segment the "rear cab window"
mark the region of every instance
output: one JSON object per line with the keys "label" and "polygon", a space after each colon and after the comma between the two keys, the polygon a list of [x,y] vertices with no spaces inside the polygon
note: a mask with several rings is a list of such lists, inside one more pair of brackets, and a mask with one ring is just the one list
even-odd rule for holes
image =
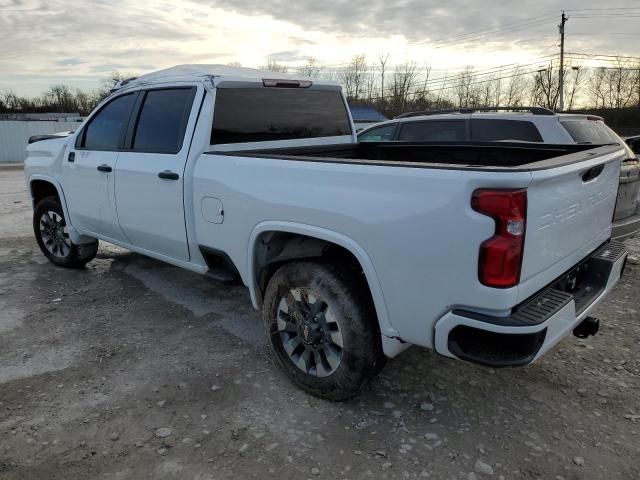
{"label": "rear cab window", "polygon": [[230,88],[217,88],[216,93],[211,141],[211,145],[300,139],[351,135],[352,131],[346,105],[339,90],[308,89],[304,88],[232,87]]}
{"label": "rear cab window", "polygon": [[542,137],[536,126],[532,122],[519,120],[481,119],[475,119],[471,118],[471,140],[491,142],[498,141],[511,141],[542,142]]}

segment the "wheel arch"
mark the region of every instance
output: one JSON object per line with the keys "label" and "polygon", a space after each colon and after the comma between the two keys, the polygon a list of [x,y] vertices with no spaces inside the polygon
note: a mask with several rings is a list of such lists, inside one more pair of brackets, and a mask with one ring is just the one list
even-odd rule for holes
{"label": "wheel arch", "polygon": [[[270,274],[266,278],[261,278],[265,268],[272,266],[276,267],[288,261],[306,258],[323,257],[328,248],[335,246],[349,254],[355,260],[362,271],[372,299],[384,345],[384,339],[397,337],[397,332],[392,328],[381,287],[373,263],[364,249],[351,238],[337,232],[314,226],[289,222],[271,221],[257,225],[250,236],[248,248],[248,255],[247,282],[253,305],[258,309],[262,307],[264,290]],[[283,240],[286,244],[283,248],[278,248],[273,252],[269,252],[269,244],[276,238],[281,246]]]}
{"label": "wheel arch", "polygon": [[77,244],[86,243],[95,239],[87,237],[80,234],[72,225],[66,201],[62,187],[56,178],[41,174],[35,174],[30,176],[28,180],[29,192],[31,196],[33,209],[37,202],[46,197],[55,193],[58,197],[64,214],[65,220],[69,229],[69,235],[72,241]]}

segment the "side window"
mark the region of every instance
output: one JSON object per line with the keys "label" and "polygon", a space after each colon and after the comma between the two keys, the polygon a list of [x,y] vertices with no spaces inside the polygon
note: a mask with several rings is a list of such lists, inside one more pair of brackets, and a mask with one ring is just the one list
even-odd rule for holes
{"label": "side window", "polygon": [[90,150],[117,150],[122,143],[132,109],[137,95],[132,93],[117,97],[100,110],[92,119],[84,130],[82,140],[79,146]]}
{"label": "side window", "polygon": [[358,142],[380,142],[389,141],[393,140],[393,135],[397,124],[391,124],[375,128],[373,128],[363,133],[358,136]]}
{"label": "side window", "polygon": [[618,137],[601,121],[585,119],[586,120],[580,120],[562,121],[561,123],[571,136],[576,143],[591,143],[596,144],[619,143]]}
{"label": "side window", "polygon": [[464,141],[466,137],[465,121],[439,121],[433,120],[419,122],[415,121],[411,122],[405,122],[401,124],[401,130],[399,136],[399,140],[406,141]]}
{"label": "side window", "polygon": [[195,88],[177,88],[171,89],[151,90],[147,92],[139,115],[133,140],[133,151],[146,152],[175,154],[181,149],[185,132],[195,93]]}
{"label": "side window", "polygon": [[528,121],[512,120],[471,119],[471,139],[477,141],[485,141],[489,142],[496,141],[507,141],[511,140],[515,141],[538,142],[542,142],[543,140],[537,128],[533,123]]}

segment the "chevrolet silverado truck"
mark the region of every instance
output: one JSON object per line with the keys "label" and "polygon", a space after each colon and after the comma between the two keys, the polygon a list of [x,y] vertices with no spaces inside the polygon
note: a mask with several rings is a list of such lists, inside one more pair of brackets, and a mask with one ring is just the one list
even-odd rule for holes
{"label": "chevrolet silverado truck", "polygon": [[124,82],[71,134],[64,137],[38,137],[28,146],[25,173],[34,208],[33,227],[41,251],[55,266],[79,268],[94,258],[101,240],[225,282],[239,281],[247,287],[255,309],[262,309],[266,333],[277,359],[292,382],[318,397],[337,401],[351,397],[393,357],[412,344],[433,349],[440,355],[494,367],[523,366],[534,361],[570,332],[583,337],[595,333],[599,323],[589,314],[619,280],[627,258],[624,245],[610,240],[620,169],[626,151],[619,145],[565,145],[470,142],[387,142],[358,144],[345,98],[338,84],[240,68],[194,65],[175,67]]}

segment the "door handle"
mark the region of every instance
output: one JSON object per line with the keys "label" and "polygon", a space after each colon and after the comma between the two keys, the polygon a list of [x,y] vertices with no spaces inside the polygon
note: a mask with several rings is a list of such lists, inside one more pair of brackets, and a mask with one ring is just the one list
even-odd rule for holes
{"label": "door handle", "polygon": [[588,170],[582,175],[582,179],[585,183],[590,181],[598,177],[602,172],[604,168],[604,165],[598,165],[594,167],[593,167]]}
{"label": "door handle", "polygon": [[178,180],[179,178],[179,174],[177,173],[172,172],[168,170],[163,171],[158,173],[158,177],[162,179],[173,180]]}
{"label": "door handle", "polygon": [[75,160],[75,152],[70,152],[68,155],[68,162],[74,162]]}
{"label": "door handle", "polygon": [[99,171],[104,172],[112,172],[112,167],[108,165],[104,164],[103,164],[97,167],[98,172]]}

